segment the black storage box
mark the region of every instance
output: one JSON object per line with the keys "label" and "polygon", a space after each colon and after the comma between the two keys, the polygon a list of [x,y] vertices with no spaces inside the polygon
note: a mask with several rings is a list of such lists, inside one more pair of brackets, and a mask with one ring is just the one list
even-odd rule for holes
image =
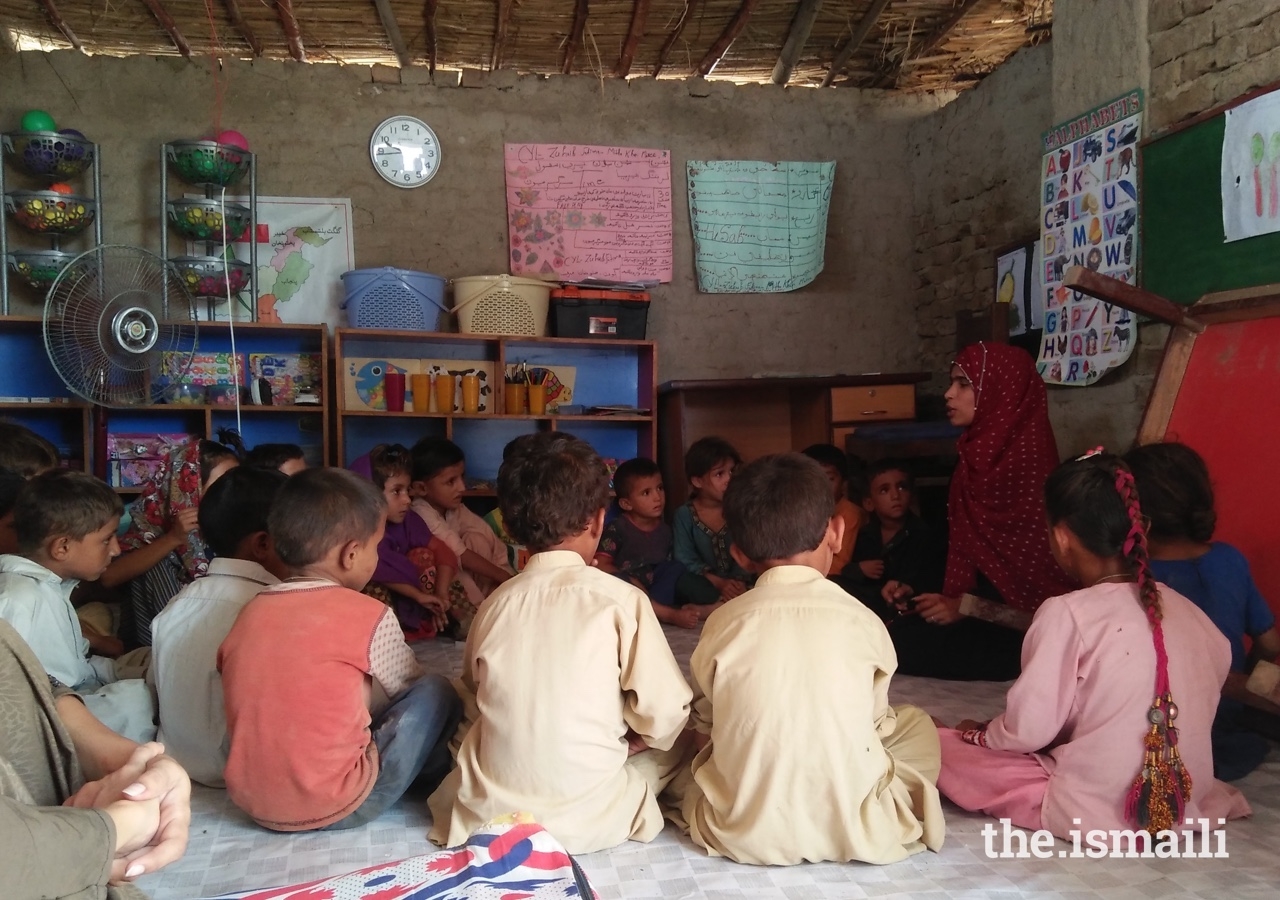
{"label": "black storage box", "polygon": [[646,335],[649,296],[647,292],[612,291],[565,288],[551,291],[551,322],[554,335],[558,337],[581,338],[614,338],[630,340],[644,340]]}

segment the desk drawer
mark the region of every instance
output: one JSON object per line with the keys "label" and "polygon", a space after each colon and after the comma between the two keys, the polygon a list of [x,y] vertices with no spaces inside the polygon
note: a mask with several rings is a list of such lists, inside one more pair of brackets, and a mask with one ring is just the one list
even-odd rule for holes
{"label": "desk drawer", "polygon": [[907,420],[915,418],[915,385],[883,385],[866,387],[837,387],[830,390],[831,419],[832,423],[889,420]]}

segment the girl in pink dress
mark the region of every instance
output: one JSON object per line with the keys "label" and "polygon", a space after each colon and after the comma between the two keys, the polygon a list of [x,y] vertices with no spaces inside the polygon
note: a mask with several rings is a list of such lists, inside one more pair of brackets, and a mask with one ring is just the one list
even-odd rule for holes
{"label": "girl in pink dress", "polygon": [[1209,731],[1230,660],[1229,645],[1209,619],[1190,600],[1153,580],[1148,567],[1145,525],[1131,474],[1119,457],[1096,452],[1057,467],[1045,485],[1050,548],[1059,565],[1086,588],[1045,600],[1023,642],[1022,674],[1008,692],[1006,711],[987,724],[964,720],[956,729],[939,728],[943,762],[937,788],[957,805],[1069,839],[1069,832],[1136,828],[1152,833],[1183,827],[1185,819],[1239,817],[1252,812],[1241,793],[1214,779]]}

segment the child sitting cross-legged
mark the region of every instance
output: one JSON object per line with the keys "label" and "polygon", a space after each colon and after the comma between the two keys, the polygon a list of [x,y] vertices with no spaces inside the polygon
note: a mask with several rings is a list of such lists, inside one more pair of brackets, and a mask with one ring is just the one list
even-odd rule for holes
{"label": "child sitting cross-legged", "polygon": [[1239,792],[1214,778],[1210,730],[1230,661],[1229,644],[1208,617],[1187,598],[1154,580],[1148,565],[1146,524],[1132,474],[1119,457],[1096,452],[1058,466],[1044,487],[1051,550],[1057,563],[1085,589],[1047,599],[1038,609],[1022,646],[1022,674],[1008,692],[1005,712],[986,724],[965,720],[953,729],[940,729],[943,763],[938,785],[943,794],[962,808],[1009,820],[1021,828],[1044,829],[1065,840],[1084,832],[1135,829],[1147,832],[1162,845],[1172,835],[1175,851],[1183,823],[1248,815],[1251,808]]}
{"label": "child sitting cross-legged", "polygon": [[51,677],[82,694],[87,708],[108,727],[133,741],[144,742],[154,737],[154,704],[143,680],[150,651],[135,652],[115,660],[89,655],[89,648],[69,597],[80,580],[97,580],[120,550],[115,536],[123,506],[118,496],[106,484],[86,474],[63,470],[50,470],[25,481],[17,493],[13,511],[18,553],[0,557],[0,618],[7,620],[28,644]]}
{"label": "child sitting cross-legged", "polygon": [[[697,578],[673,558],[673,530],[664,522],[665,494],[660,468],[651,459],[637,458],[620,464],[614,475],[614,493],[621,513],[605,526],[595,558],[597,567],[628,581],[647,593],[659,621],[693,629],[714,604],[681,606],[677,596],[699,595],[696,590],[680,590],[682,578],[688,588],[688,581]],[[704,595],[703,600],[714,601],[712,597]]]}
{"label": "child sitting cross-legged", "polygon": [[367,477],[382,491],[387,507],[387,524],[383,538],[378,547],[379,564],[365,592],[385,601],[394,609],[408,640],[431,638],[446,627],[450,602],[449,589],[458,569],[457,557],[447,545],[433,534],[421,517],[411,509],[410,480],[412,463],[409,451],[400,444],[381,444],[351,466],[352,471]]}
{"label": "child sitting cross-legged", "polygon": [[608,500],[608,473],[602,460],[587,443],[564,433],[540,433],[521,440],[499,470],[498,493],[507,530],[534,553],[523,571],[496,590],[480,608],[467,639],[459,685],[467,710],[455,769],[429,801],[434,823],[429,839],[454,847],[485,822],[514,810],[528,811],[573,854],[606,849],[629,839],[650,842],[664,827],[656,796],[675,771],[682,748],[677,744],[687,721],[689,690],[646,596],[640,590],[592,567]]}
{"label": "child sitting cross-legged", "polygon": [[277,470],[245,466],[232,469],[209,488],[199,507],[199,528],[214,556],[205,575],[183,588],[152,622],[152,664],[148,677],[158,696],[161,741],[195,781],[213,787],[222,787],[228,743],[222,681],[217,669],[217,652],[244,606],[263,589],[277,584],[285,572],[268,534],[268,519],[276,494],[288,478]]}
{"label": "child sitting cross-legged", "polygon": [[242,611],[219,651],[230,745],[224,777],[231,800],[262,826],[279,831],[355,828],[373,820],[400,798],[413,783],[431,790],[449,769],[448,743],[461,711],[458,697],[443,676],[423,674],[391,609],[360,592],[376,569],[385,520],[385,503],[380,492],[357,474],[319,467],[292,476],[279,490],[269,516],[269,533],[290,577],[258,594]]}
{"label": "child sitting cross-legged", "polygon": [[724,518],[723,499],[735,469],[741,464],[741,457],[733,446],[721,437],[703,437],[690,446],[685,455],[685,468],[691,491],[690,500],[673,515],[674,555],[695,577],[682,583],[679,599],[684,602],[704,604],[730,600],[746,590],[752,577],[740,567],[730,553],[732,538]]}
{"label": "child sitting cross-legged", "polygon": [[451,593],[451,614],[461,634],[465,635],[476,609],[495,587],[511,577],[512,573],[508,565],[508,547],[485,521],[463,504],[466,465],[463,451],[451,441],[441,438],[424,438],[416,443],[411,451],[412,466],[411,479],[412,510],[422,518],[434,536],[438,537],[456,556],[459,564],[457,579],[461,589]]}
{"label": "child sitting cross-legged", "polygon": [[938,738],[928,715],[911,706],[890,707],[887,693],[897,662],[888,633],[878,617],[824,577],[842,540],[843,520],[835,516],[831,487],[818,463],[797,453],[758,458],[734,475],[725,497],[725,515],[735,539],[732,551],[739,564],[759,574],[755,586],[709,616],[690,664],[694,695],[690,722],[698,752],[691,765],[668,788],[669,816],[711,855],[759,865],[789,865],[807,861],[893,863],[921,850],[941,848],[945,827],[935,781],[939,765]]}
{"label": "child sitting cross-legged", "polygon": [[[1217,522],[1212,484],[1204,459],[1190,446],[1174,442],[1145,445],[1129,451],[1126,455],[1150,523],[1151,568],[1155,577],[1192,601],[1205,612],[1231,644],[1231,664],[1212,730],[1214,776],[1227,781],[1239,779],[1260,765],[1269,750],[1269,742],[1249,726],[1258,719],[1245,706],[1255,706],[1275,715],[1275,708],[1244,688],[1250,672],[1259,661],[1273,662],[1280,653],[1280,640],[1274,617],[1254,581],[1247,558],[1231,544],[1212,540]],[[1246,654],[1244,638],[1252,640],[1250,651]]]}

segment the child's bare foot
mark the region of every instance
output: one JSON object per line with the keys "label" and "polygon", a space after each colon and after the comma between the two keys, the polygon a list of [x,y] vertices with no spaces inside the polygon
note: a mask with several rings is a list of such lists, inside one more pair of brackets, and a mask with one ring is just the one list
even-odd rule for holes
{"label": "child's bare foot", "polygon": [[699,620],[697,615],[696,608],[686,607],[676,608],[650,601],[655,613],[660,622],[686,628],[693,628],[697,627]]}
{"label": "child's bare foot", "polygon": [[727,601],[721,600],[711,604],[697,606],[693,607],[699,619],[704,620],[714,611],[724,605]]}

